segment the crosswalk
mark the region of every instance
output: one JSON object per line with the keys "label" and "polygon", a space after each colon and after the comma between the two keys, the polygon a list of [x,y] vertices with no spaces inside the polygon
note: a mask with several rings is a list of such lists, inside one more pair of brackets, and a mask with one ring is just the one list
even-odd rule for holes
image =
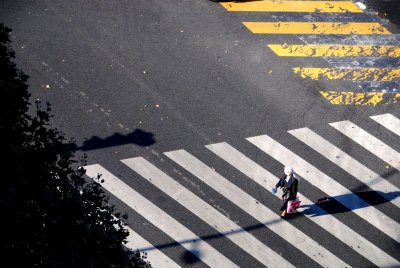
{"label": "crosswalk", "polygon": [[[94,178],[101,174],[103,188],[127,206],[170,239],[170,244],[190,252],[203,264],[210,267],[241,267],[244,263],[237,260],[240,255],[255,266],[266,267],[374,267],[400,267],[400,228],[399,213],[400,198],[399,181],[400,155],[398,151],[351,121],[340,121],[327,124],[326,128],[344,137],[361,150],[368,151],[376,161],[382,161],[393,168],[396,179],[390,181],[360,161],[317,131],[306,127],[287,131],[298,143],[306,146],[353,178],[357,179],[358,185],[370,189],[379,195],[391,209],[392,214],[378,206],[372,205],[339,181],[319,169],[313,159],[305,159],[279,141],[265,134],[246,138],[242,142],[256,149],[258,158],[262,155],[283,165],[292,165],[300,181],[300,197],[302,206],[294,218],[282,219],[279,215],[280,197],[269,192],[279,178],[247,152],[243,152],[226,142],[204,145],[204,151],[210,153],[243,175],[239,180],[233,180],[186,150],[180,149],[163,153],[176,169],[181,169],[202,185],[201,189],[208,194],[200,194],[183,183],[163,166],[141,156],[119,160],[133,176],[158,189],[163,197],[155,200],[142,193],[141,184],[131,185],[128,178],[119,178],[117,169],[112,173],[100,164],[93,164],[85,167],[87,177]],[[129,230],[128,248],[148,253],[149,261],[156,267],[177,267],[190,265],[159,245],[165,244],[138,226]],[[369,117],[370,123],[381,127],[396,141],[400,132],[400,120],[396,115],[386,113]],[[193,225],[162,207],[167,198],[175,204],[173,209],[184,214],[188,211],[197,221],[205,224],[206,228],[214,230],[215,234],[205,235],[199,229],[199,223]],[[320,204],[318,198],[327,196],[338,204],[346,209],[337,216],[331,209]],[[263,234],[254,232],[243,223],[247,221],[258,223]],[[225,211],[218,209],[209,197],[226,201]],[[247,186],[253,183],[259,194],[249,191]],[[221,244],[212,242],[211,236],[226,241]],[[232,216],[239,210],[240,217]]]}
{"label": "crosswalk", "polygon": [[[364,10],[356,3],[351,1],[291,0],[264,0],[260,1],[237,1],[219,3],[224,9],[232,14],[257,14],[254,21],[244,21],[238,16],[244,26],[252,33],[258,35],[279,36],[276,41],[284,43],[271,43],[265,44],[279,57],[323,58],[328,66],[316,67],[311,58],[309,61],[311,66],[293,66],[293,72],[304,79],[326,82],[333,80],[337,85],[334,89],[331,82],[327,84],[332,88],[320,89],[320,94],[333,105],[355,105],[359,106],[383,104],[397,104],[400,100],[400,67],[398,59],[400,56],[399,35],[391,31],[389,26],[370,11]],[[295,44],[289,36],[297,36],[300,42]],[[347,89],[343,92],[343,86]]]}

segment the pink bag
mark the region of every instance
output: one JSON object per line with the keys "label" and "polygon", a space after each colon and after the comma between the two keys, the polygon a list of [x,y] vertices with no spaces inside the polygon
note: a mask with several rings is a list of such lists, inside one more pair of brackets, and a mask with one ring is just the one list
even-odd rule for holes
{"label": "pink bag", "polygon": [[297,198],[294,200],[289,200],[287,204],[287,213],[293,213],[296,209],[300,207],[301,200],[300,202],[298,195]]}

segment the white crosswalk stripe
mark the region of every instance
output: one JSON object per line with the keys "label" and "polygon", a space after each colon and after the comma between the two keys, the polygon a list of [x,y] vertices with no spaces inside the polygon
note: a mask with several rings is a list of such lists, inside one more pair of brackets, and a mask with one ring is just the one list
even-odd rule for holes
{"label": "white crosswalk stripe", "polygon": [[[303,212],[305,206],[308,211],[304,214],[311,220],[329,232],[338,239],[340,240],[379,267],[392,267],[398,264],[398,262],[382,250],[358,234],[321,208],[317,206],[309,199],[299,192],[299,193],[303,208],[298,209],[299,212]],[[271,190],[275,185],[278,179],[278,178],[249,158],[228,144],[224,142],[222,143],[206,145],[207,148],[254,181],[267,190]],[[318,217],[314,217],[314,215],[319,215]]]}
{"label": "white crosswalk stripe", "polygon": [[389,146],[353,123],[349,121],[339,121],[341,122],[330,123],[330,125],[354,141],[392,166],[398,170],[400,170],[400,153],[393,149]]}
{"label": "white crosswalk stripe", "polygon": [[[129,232],[128,236],[126,239],[125,247],[129,250],[134,253],[138,252],[146,254],[146,258],[152,259],[152,263],[151,263],[153,267],[167,267],[176,268],[180,266],[172,260],[148,241],[141,236],[136,232],[126,225],[122,227]],[[119,219],[114,215],[113,215],[114,219]],[[116,224],[115,225],[116,228],[120,228]]]}
{"label": "white crosswalk stripe", "polygon": [[224,178],[216,172],[196,158],[184,150],[178,150],[165,153],[168,157],[208,185],[263,224],[268,228],[283,238],[322,266],[327,267],[348,267],[349,265],[342,261],[305,234],[286,221],[282,221],[278,215],[263,205],[258,201]]}
{"label": "white crosswalk stripe", "polygon": [[127,237],[128,243],[127,241],[126,245],[129,249],[135,252],[137,251],[141,252],[145,252],[147,255],[147,260],[151,260],[151,265],[154,267],[165,267],[176,268],[181,267],[176,263],[155,247],[149,242],[129,227],[124,227],[129,231],[129,236]]}
{"label": "white crosswalk stripe", "polygon": [[315,186],[326,193],[351,210],[363,219],[395,240],[400,243],[400,225],[374,207],[370,206],[367,202],[363,200],[330,177],[322,172],[282,145],[266,135],[259,136],[253,137],[246,139],[275,159],[285,165],[289,165],[296,166],[297,173]]}
{"label": "white crosswalk stripe", "polygon": [[[148,241],[141,236],[136,232],[126,225],[122,227],[130,233],[126,239],[125,247],[131,251],[136,253],[137,251],[141,253],[146,254],[146,258],[152,259],[151,265],[154,267],[167,267],[176,268],[181,267]],[[114,219],[118,219],[117,217],[113,215]],[[118,228],[117,226],[116,224],[116,228]]]}
{"label": "white crosswalk stripe", "polygon": [[400,136],[400,119],[397,118],[391,114],[383,114],[381,115],[371,116],[371,118],[383,126],[391,131],[395,134]]}
{"label": "white crosswalk stripe", "polygon": [[211,206],[188,190],[180,184],[157,168],[142,157],[125,159],[122,162],[160,189],[200,218],[236,244],[266,266],[276,267],[280,266],[287,267],[295,267],[268,247],[244,230],[239,226],[227,218]]}
{"label": "white crosswalk stripe", "polygon": [[[386,198],[390,198],[390,194],[400,191],[398,188],[356,160],[337,147],[308,128],[302,128],[288,131],[292,135],[334,163],[372,189]],[[399,197],[389,201],[398,207],[400,207],[400,197]]]}
{"label": "white crosswalk stripe", "polygon": [[[311,263],[316,263],[324,267],[350,267],[348,258],[353,255],[361,261],[381,267],[400,267],[400,254],[385,251],[384,246],[372,243],[376,240],[370,236],[363,238],[363,232],[354,227],[353,222],[343,222],[310,200],[303,192],[299,193],[302,207],[296,210],[304,217],[297,223],[281,219],[277,211],[270,210],[269,204],[262,203],[253,196],[228,180],[187,151],[181,149],[163,153],[170,159],[169,164],[182,167],[231,203],[267,228],[298,250],[298,254]],[[291,267],[298,266],[297,259],[285,259],[287,253],[277,252],[275,247],[271,248],[265,238],[260,240],[253,235],[238,223],[229,218],[193,192],[143,157],[136,157],[119,160],[133,171],[148,183],[152,184],[181,206],[181,209],[189,211],[221,236],[237,245],[232,251],[216,249],[196,234],[196,226],[184,225],[140,194],[138,189],[134,189],[97,163],[85,167],[87,176],[94,178],[100,173],[105,182],[100,184],[109,192],[145,218],[149,222],[184,248],[196,255],[205,265],[212,267],[237,267],[229,255],[240,249],[266,267]],[[379,207],[373,206],[317,168],[308,159],[304,159],[268,135],[246,138],[249,142],[265,153],[284,165],[291,165],[301,177],[349,209],[349,219],[364,219],[361,225],[370,228],[377,234],[381,234],[381,241],[390,241],[398,246],[400,242],[400,224],[394,216],[382,212]],[[400,205],[399,188],[350,155],[323,136],[306,127],[287,131],[300,142],[311,148],[359,181],[360,188],[367,187],[381,195],[398,209]],[[209,150],[253,181],[260,187],[269,191],[275,186],[278,178],[246,155],[225,142],[204,145]],[[348,137],[351,142],[359,145],[400,171],[400,153],[350,121],[341,121],[328,124]],[[127,247],[134,251],[147,252],[149,262],[155,267],[182,267],[182,260],[177,260],[175,256],[169,256],[146,240],[142,230],[133,230],[126,226],[129,231]],[[311,222],[317,225],[328,233],[342,245],[341,254],[329,244],[319,243],[319,239],[325,239],[314,234],[310,235],[307,228],[302,231],[299,227]],[[395,134],[400,136],[400,120],[391,114],[383,114],[369,117],[373,120]],[[346,253],[343,253],[343,245],[347,245]],[[177,176],[182,176],[178,171]]]}
{"label": "white crosswalk stripe", "polygon": [[[104,181],[102,185],[105,189],[125,203],[144,217],[150,222],[156,226],[192,253],[201,252],[197,257],[211,267],[238,267],[235,264],[191,231],[141,195],[116,177],[111,173],[98,164],[86,166],[85,165],[86,173],[89,177],[94,178],[99,174],[102,174],[102,178]],[[198,251],[191,251],[195,246]]]}

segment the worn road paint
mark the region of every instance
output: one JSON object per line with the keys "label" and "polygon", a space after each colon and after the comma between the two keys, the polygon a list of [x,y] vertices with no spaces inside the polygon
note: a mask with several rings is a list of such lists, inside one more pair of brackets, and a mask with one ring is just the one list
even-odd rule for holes
{"label": "worn road paint", "polygon": [[375,106],[378,104],[394,104],[400,102],[400,93],[391,94],[387,93],[377,92],[349,92],[327,91],[320,91],[320,94],[333,105],[348,105],[365,106],[370,105]]}
{"label": "worn road paint", "polygon": [[274,51],[278,56],[307,57],[348,57],[359,56],[366,57],[364,56],[385,57],[400,57],[400,47],[396,46],[388,46],[350,45],[305,45],[269,44],[268,47]]}
{"label": "worn road paint", "polygon": [[363,11],[353,3],[349,1],[280,1],[271,1],[261,1],[239,2],[226,2],[220,4],[227,10],[233,12],[299,12],[322,12],[320,13],[331,12],[343,13],[345,12],[360,13]]}
{"label": "worn road paint", "polygon": [[373,45],[377,46],[386,45],[398,46],[400,43],[400,34],[380,35],[360,35],[354,34],[348,35],[342,36],[344,35],[319,35],[316,34],[312,35],[301,35],[297,37],[306,44],[331,44],[354,45]]}
{"label": "worn road paint", "polygon": [[362,81],[391,81],[400,78],[400,69],[371,68],[348,69],[340,68],[302,68],[296,67],[292,69],[294,72],[299,74],[303,78],[309,78],[313,80],[318,80],[321,78],[325,78],[331,80],[336,80],[341,79],[345,80]]}
{"label": "worn road paint", "polygon": [[392,96],[387,103],[387,104],[391,104],[400,103],[400,93],[394,93],[396,94],[392,94]]}
{"label": "worn road paint", "polygon": [[252,33],[259,34],[340,34],[344,35],[351,34],[377,34],[384,35],[391,34],[387,29],[383,27],[378,23],[360,23],[318,22],[242,22]]}
{"label": "worn road paint", "polygon": [[400,64],[400,58],[377,57],[345,57],[335,58],[331,57],[331,58],[327,57],[326,60],[336,68],[369,68],[399,68]]}
{"label": "worn road paint", "polygon": [[[294,22],[343,22],[341,23],[350,22],[379,22],[382,20],[378,17],[374,17],[368,14],[364,13],[352,13],[348,12],[344,13],[323,13],[311,12],[307,13],[295,12],[275,12],[267,14],[273,19],[268,21],[273,21],[277,22],[281,21]],[[263,13],[259,14],[255,13],[251,13],[261,17]]]}

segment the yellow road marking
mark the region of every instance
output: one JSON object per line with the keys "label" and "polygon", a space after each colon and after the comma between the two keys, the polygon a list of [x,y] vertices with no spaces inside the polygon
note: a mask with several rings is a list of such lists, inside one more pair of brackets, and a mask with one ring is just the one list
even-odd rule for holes
{"label": "yellow road marking", "polygon": [[358,105],[360,106],[371,105],[375,106],[380,103],[383,104],[394,104],[400,102],[400,93],[393,94],[380,92],[349,92],[327,91],[320,91],[320,94],[333,105]]}
{"label": "yellow road marking", "polygon": [[362,81],[392,81],[400,77],[400,69],[371,68],[342,69],[340,68],[302,68],[296,67],[292,69],[296,73],[300,74],[301,77],[305,78],[309,78],[313,80],[318,80],[321,78],[325,78],[331,80],[336,80],[341,79],[345,80]]}
{"label": "yellow road marking", "polygon": [[305,45],[269,44],[268,47],[275,52],[278,56],[313,57],[351,57],[355,56],[378,57],[400,57],[400,47],[396,46],[381,46],[359,45]]}
{"label": "yellow road marking", "polygon": [[248,12],[320,12],[324,13],[329,12],[336,12],[341,13],[346,12],[361,13],[362,11],[359,7],[352,2],[348,1],[280,1],[269,0],[265,1],[236,2],[226,2],[220,4],[227,10],[233,12],[243,11]]}
{"label": "yellow road marking", "polygon": [[353,22],[349,23],[342,23],[338,22],[334,23],[328,22],[243,22],[244,25],[252,32],[256,34],[391,34],[387,29],[383,27],[378,23],[357,23]]}

